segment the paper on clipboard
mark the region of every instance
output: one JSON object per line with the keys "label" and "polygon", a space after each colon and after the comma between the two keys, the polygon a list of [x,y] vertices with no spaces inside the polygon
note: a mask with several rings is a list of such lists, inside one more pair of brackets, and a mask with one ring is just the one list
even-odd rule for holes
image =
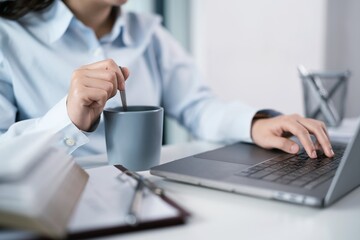
{"label": "paper on clipboard", "polygon": [[[112,166],[105,166],[86,170],[90,177],[89,181],[77,208],[75,211],[69,224],[69,234],[91,231],[95,234],[98,230],[105,229],[112,229],[116,232],[133,231],[137,229],[128,225],[125,221],[135,188],[136,180],[120,171],[120,170]],[[135,228],[146,228],[159,227],[163,224],[167,225],[165,220],[169,219],[168,225],[173,225],[171,220],[179,219],[179,222],[173,221],[174,224],[178,224],[185,220],[184,217],[186,214],[159,195],[155,194],[149,190],[145,189],[143,201],[141,207],[140,218],[140,222],[139,226]],[[152,221],[155,223],[160,220],[161,224],[151,226]]]}

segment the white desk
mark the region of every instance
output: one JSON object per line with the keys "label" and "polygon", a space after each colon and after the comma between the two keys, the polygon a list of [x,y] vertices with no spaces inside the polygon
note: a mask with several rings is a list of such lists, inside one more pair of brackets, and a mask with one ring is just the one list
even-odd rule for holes
{"label": "white desk", "polygon": [[[318,209],[261,199],[184,184],[167,181],[154,176],[150,176],[148,172],[143,172],[166,190],[167,194],[192,213],[188,223],[184,225],[145,231],[110,237],[105,239],[155,239],[159,240],[164,239],[178,240],[191,239],[296,239],[302,240],[307,239],[327,240],[332,239],[360,239],[360,187],[327,209]],[[163,147],[161,158],[162,163],[218,147],[219,145],[197,142]],[[88,167],[105,164],[105,157],[103,156],[88,162]]]}
{"label": "white desk", "polygon": [[[180,240],[205,239],[209,240],[230,239],[254,240],[259,239],[295,240],[314,239],[318,240],[345,239],[360,239],[360,188],[358,188],[327,209],[318,209],[251,197],[168,181],[155,176],[150,176],[149,172],[142,172],[160,186],[165,189],[167,194],[193,214],[186,225],[162,228],[112,236],[103,239],[116,239],[145,240],[150,239],[163,240]],[[186,156],[219,147],[219,145],[199,142],[195,142],[186,144],[162,147],[161,163],[168,162]],[[85,167],[90,168],[107,164],[105,155],[77,160]],[[21,234],[5,235],[0,233],[0,239],[17,239],[27,237]]]}

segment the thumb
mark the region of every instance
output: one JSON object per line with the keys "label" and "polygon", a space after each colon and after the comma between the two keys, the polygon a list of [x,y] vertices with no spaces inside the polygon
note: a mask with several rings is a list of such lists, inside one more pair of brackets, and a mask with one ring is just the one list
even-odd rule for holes
{"label": "thumb", "polygon": [[270,148],[274,148],[279,149],[285,152],[289,153],[294,154],[298,153],[300,149],[299,145],[295,142],[287,138],[276,136],[272,136],[267,138],[266,143],[263,144]]}
{"label": "thumb", "polygon": [[124,76],[124,79],[127,80],[128,76],[129,78],[130,73],[129,69],[126,67],[121,67],[119,66],[121,71]]}
{"label": "thumb", "polygon": [[129,70],[128,68],[119,66],[120,72],[121,70],[121,75],[119,74],[117,75],[118,87],[119,90],[125,90],[125,82],[129,76],[130,72],[129,74]]}

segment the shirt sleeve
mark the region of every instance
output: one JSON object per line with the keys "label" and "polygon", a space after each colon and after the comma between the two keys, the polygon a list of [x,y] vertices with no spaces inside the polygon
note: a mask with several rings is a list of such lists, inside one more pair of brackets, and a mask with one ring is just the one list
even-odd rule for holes
{"label": "shirt sleeve", "polygon": [[192,133],[194,137],[210,141],[229,143],[239,141],[244,141],[251,142],[251,135],[250,131],[253,118],[258,110],[239,101],[234,101],[228,102],[222,100],[214,94],[208,86],[203,80],[198,72],[192,59],[164,28],[160,27],[155,32],[155,46],[156,51],[163,84],[162,101],[166,114],[171,117],[176,119]]}
{"label": "shirt sleeve", "polygon": [[0,50],[0,111],[1,115],[0,122],[0,142],[9,140],[19,135],[43,132],[56,134],[58,137],[57,143],[55,143],[58,147],[62,148],[70,154],[79,147],[88,142],[88,137],[72,123],[68,116],[66,106],[66,96],[43,116],[39,118],[30,119],[16,122],[16,116],[17,112],[16,101],[13,93],[13,89],[11,81],[11,71]]}
{"label": "shirt sleeve", "polygon": [[15,99],[12,86],[10,74],[10,69],[7,62],[6,62],[0,48],[0,117],[0,134],[6,132],[10,125],[15,121],[17,109],[16,108]]}
{"label": "shirt sleeve", "polygon": [[34,134],[44,132],[48,134],[56,134],[57,138],[56,146],[65,150],[69,154],[70,154],[82,145],[86,144],[89,140],[85,133],[80,130],[72,123],[67,114],[66,105],[66,97],[65,97],[43,116],[44,117],[25,120],[13,123],[5,133],[0,136],[0,142],[25,134]]}

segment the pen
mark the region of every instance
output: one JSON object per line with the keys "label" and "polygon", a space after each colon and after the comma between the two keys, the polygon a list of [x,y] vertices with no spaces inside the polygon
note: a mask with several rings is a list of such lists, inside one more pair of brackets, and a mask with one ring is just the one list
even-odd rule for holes
{"label": "pen", "polygon": [[137,179],[137,184],[130,207],[128,214],[125,219],[126,223],[133,226],[137,225],[139,221],[139,214],[142,200],[143,196],[143,190],[144,184],[142,179],[138,180]]}

